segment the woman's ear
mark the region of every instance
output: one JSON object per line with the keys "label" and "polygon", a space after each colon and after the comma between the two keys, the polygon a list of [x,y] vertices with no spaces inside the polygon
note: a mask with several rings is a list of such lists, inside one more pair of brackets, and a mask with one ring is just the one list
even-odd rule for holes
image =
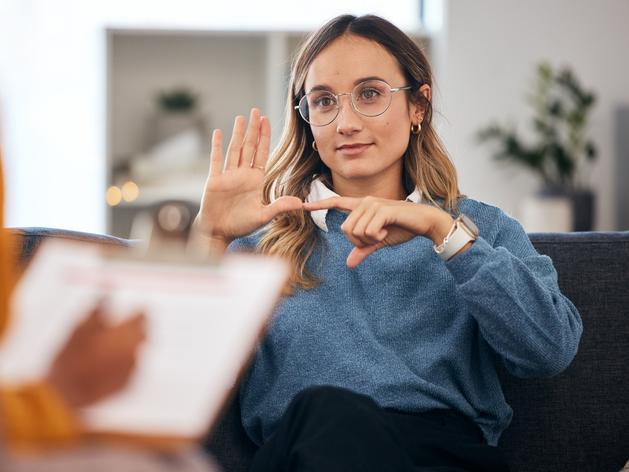
{"label": "woman's ear", "polygon": [[423,99],[419,97],[412,103],[411,110],[411,120],[413,124],[420,124],[424,119],[425,114],[427,110],[428,105],[432,102],[432,91],[430,86],[426,84],[423,84],[416,93],[419,95],[423,96]]}

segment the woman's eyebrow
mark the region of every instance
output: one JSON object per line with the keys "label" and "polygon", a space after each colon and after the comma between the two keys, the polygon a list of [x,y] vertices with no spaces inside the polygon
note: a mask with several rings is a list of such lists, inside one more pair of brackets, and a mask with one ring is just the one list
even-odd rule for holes
{"label": "woman's eyebrow", "polygon": [[362,82],[370,80],[378,80],[382,81],[387,82],[386,80],[381,77],[377,76],[367,76],[369,77],[365,77],[357,79],[354,81],[354,85],[356,85]]}
{"label": "woman's eyebrow", "polygon": [[313,91],[317,91],[322,90],[326,91],[330,91],[334,90],[329,86],[324,84],[319,84],[321,85],[316,85],[311,88],[307,93],[309,93]]}
{"label": "woman's eyebrow", "polygon": [[[366,76],[368,77],[363,77],[356,79],[353,83],[354,86],[362,82],[370,80],[378,80],[382,81],[387,82],[386,80],[381,77],[377,76]],[[319,90],[328,91],[333,91],[333,88],[325,84],[319,84],[312,87],[307,93],[314,91],[321,91]]]}

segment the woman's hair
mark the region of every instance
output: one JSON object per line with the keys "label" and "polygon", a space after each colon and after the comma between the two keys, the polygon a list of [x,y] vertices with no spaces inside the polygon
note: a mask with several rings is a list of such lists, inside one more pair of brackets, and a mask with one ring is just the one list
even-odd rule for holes
{"label": "woman's hair", "polygon": [[[421,50],[405,33],[389,22],[379,17],[371,15],[361,16],[343,15],[333,19],[317,31],[310,35],[301,47],[293,63],[288,90],[284,128],[279,144],[269,162],[263,192],[263,201],[268,204],[276,198],[286,195],[297,196],[303,200],[309,195],[311,182],[318,177],[331,188],[332,184],[329,170],[312,147],[313,137],[310,127],[298,114],[294,107],[305,93],[304,86],[309,67],[321,51],[341,36],[349,34],[372,40],[379,44],[397,59],[408,83],[412,88],[409,92],[409,100],[424,107],[424,117],[419,134],[410,134],[409,143],[403,159],[403,184],[410,193],[416,186],[421,190],[423,198],[437,205],[436,199],[442,199],[441,206],[448,211],[454,211],[459,197],[456,171],[432,125],[432,105],[418,90],[424,84],[432,86],[432,75],[430,65]],[[291,283],[306,288],[312,288],[318,281],[306,268],[306,264],[316,245],[318,236],[315,225],[310,216],[302,212],[289,212],[276,217],[265,229],[258,246],[258,251],[283,257],[290,262],[292,268]]]}

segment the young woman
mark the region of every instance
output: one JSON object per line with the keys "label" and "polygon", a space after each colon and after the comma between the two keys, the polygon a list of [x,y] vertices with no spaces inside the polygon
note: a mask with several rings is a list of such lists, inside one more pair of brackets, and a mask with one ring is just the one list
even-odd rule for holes
{"label": "young woman", "polygon": [[211,167],[197,222],[217,249],[250,250],[286,257],[292,264],[292,292],[282,302],[241,389],[242,422],[251,438],[260,446],[252,470],[364,471],[459,470],[508,470],[496,444],[513,415],[503,396],[496,370],[500,363],[516,376],[552,376],[567,367],[576,353],[582,327],[577,309],[560,293],[551,259],[536,252],[519,223],[497,208],[460,195],[455,170],[432,126],[432,77],[429,63],[414,42],[389,22],[374,16],[334,18],[305,42],[292,68],[284,130],[279,146],[269,161],[269,121],[253,109],[246,130],[244,117],[237,117],[223,166],[221,131],[215,131],[212,144]]}

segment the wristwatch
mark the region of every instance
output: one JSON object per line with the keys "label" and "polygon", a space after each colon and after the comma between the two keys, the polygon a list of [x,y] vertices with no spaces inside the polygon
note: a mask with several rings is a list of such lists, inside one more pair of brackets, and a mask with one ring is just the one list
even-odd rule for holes
{"label": "wristwatch", "polygon": [[463,214],[460,214],[455,220],[452,227],[440,245],[434,245],[433,248],[442,260],[447,261],[460,251],[468,242],[476,240],[479,234],[479,229],[470,218]]}

